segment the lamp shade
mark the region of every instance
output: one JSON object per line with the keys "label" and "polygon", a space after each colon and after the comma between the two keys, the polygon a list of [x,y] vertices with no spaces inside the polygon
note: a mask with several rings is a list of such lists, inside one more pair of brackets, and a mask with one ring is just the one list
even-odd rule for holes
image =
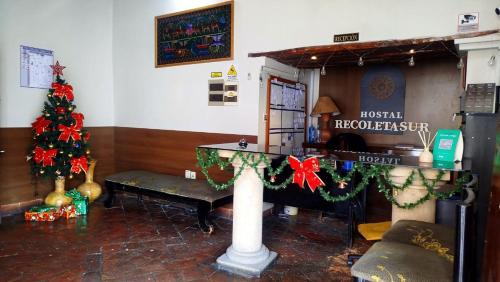
{"label": "lamp shade", "polygon": [[311,113],[311,116],[316,115],[318,115],[328,113],[335,116],[341,114],[340,110],[338,108],[335,103],[330,96],[320,96],[317,101]]}

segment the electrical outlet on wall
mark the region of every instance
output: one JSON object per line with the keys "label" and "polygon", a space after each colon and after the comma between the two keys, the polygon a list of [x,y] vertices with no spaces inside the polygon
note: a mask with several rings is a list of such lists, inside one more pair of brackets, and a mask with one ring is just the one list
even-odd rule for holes
{"label": "electrical outlet on wall", "polygon": [[194,171],[190,171],[190,178],[192,179],[196,179],[196,172]]}
{"label": "electrical outlet on wall", "polygon": [[191,171],[189,170],[185,170],[185,178],[189,178],[187,179],[191,178]]}

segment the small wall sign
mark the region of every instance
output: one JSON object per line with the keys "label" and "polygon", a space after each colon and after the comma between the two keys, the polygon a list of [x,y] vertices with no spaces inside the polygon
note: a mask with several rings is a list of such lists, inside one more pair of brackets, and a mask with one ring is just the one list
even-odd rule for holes
{"label": "small wall sign", "polygon": [[222,72],[211,72],[211,78],[221,78],[222,76]]}
{"label": "small wall sign", "polygon": [[458,16],[458,32],[462,32],[473,31],[478,30],[479,26],[479,14],[480,13],[476,12],[475,13],[471,13],[461,14]]}
{"label": "small wall sign", "polygon": [[344,42],[355,41],[359,41],[359,33],[349,33],[345,34],[338,34],[334,35],[334,42]]}

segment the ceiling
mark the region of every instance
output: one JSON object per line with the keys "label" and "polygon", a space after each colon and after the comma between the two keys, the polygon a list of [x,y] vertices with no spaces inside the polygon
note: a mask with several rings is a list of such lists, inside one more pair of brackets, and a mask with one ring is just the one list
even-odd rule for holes
{"label": "ceiling", "polygon": [[455,48],[454,39],[467,38],[487,35],[500,32],[500,30],[490,30],[486,31],[458,34],[450,36],[440,37],[417,38],[413,39],[360,42],[304,47],[277,51],[254,53],[250,53],[248,57],[258,57],[265,56],[276,60],[284,64],[299,68],[305,68],[309,69],[313,68],[330,67],[346,65],[354,65],[360,63],[360,57],[364,65],[365,64],[387,62],[408,62],[413,55],[414,61],[416,61],[438,57],[453,57],[458,59],[460,56]]}

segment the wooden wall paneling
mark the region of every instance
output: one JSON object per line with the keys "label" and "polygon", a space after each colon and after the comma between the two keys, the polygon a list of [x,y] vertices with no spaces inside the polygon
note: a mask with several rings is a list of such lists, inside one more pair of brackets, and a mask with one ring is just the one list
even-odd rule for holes
{"label": "wooden wall paneling", "polygon": [[[195,149],[198,145],[237,142],[244,137],[249,143],[257,143],[257,136],[209,133],[180,131],[117,127],[115,130],[115,150],[116,170],[119,171],[138,169],[183,176],[186,169],[192,170],[197,172],[197,178],[202,178],[201,172],[197,165]],[[232,173],[224,173],[219,171],[218,175],[215,179],[226,179]]]}
{"label": "wooden wall paneling", "polygon": [[[462,91],[461,84],[461,71],[456,69],[456,59],[435,59],[431,61],[418,61],[414,67],[409,67],[406,63],[397,65],[403,73],[406,79],[405,116],[405,121],[429,122],[429,128],[435,131],[438,128],[458,128],[460,120],[452,121],[452,115],[459,111],[459,97]],[[362,135],[369,145],[392,145],[400,143],[411,144],[422,147],[416,132],[407,132],[402,135],[388,135],[365,133],[359,130],[335,129],[334,124],[336,119],[347,120],[359,119],[360,109],[360,84],[363,74],[370,65],[365,65],[364,67],[352,66],[329,68],[326,76],[320,76],[319,96],[331,96],[341,111],[341,115],[333,117],[331,126],[333,135],[344,132],[352,132]]]}
{"label": "wooden wall paneling", "polygon": [[[27,202],[37,199],[43,199],[53,188],[52,180],[39,178],[37,181],[31,176],[29,164],[26,160],[26,156],[32,143],[32,133],[31,128],[0,128],[0,148],[6,151],[4,154],[0,155],[0,206],[16,203]],[[88,127],[91,136],[90,143],[91,155],[98,161],[93,179],[102,185],[104,177],[114,172],[114,127]],[[84,182],[85,176],[81,174],[76,176],[71,180],[67,179],[66,190],[75,187]]]}

